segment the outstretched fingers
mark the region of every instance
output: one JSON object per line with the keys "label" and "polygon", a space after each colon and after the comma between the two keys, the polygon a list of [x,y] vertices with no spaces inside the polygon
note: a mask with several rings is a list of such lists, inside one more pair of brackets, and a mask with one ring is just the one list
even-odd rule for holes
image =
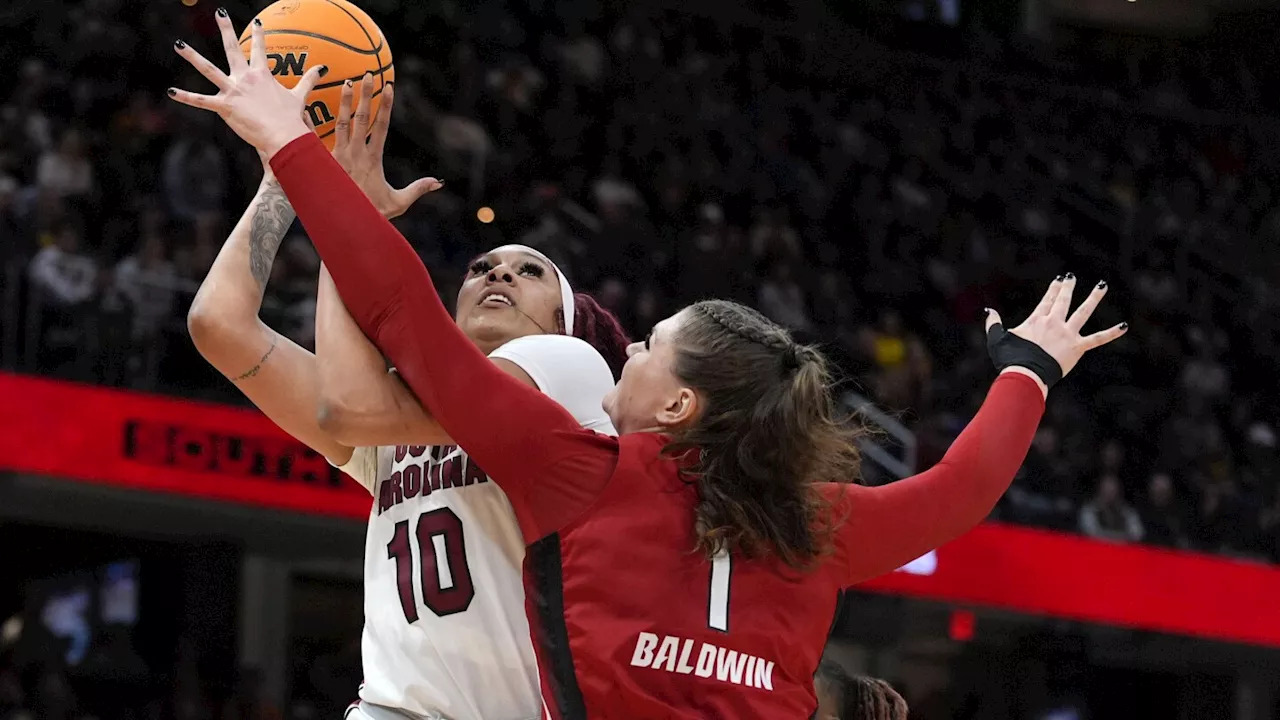
{"label": "outstretched fingers", "polygon": [[998,312],[992,309],[988,308],[985,309],[986,317],[985,325],[984,328],[988,333],[994,325],[1002,325],[1002,320]]}
{"label": "outstretched fingers", "polygon": [[1059,290],[1054,300],[1049,313],[1051,317],[1065,321],[1068,315],[1076,282],[1075,276],[1071,273],[1067,273],[1061,282],[1055,283],[1059,286]]}
{"label": "outstretched fingers", "polygon": [[340,98],[340,102],[335,123],[335,140],[334,151],[335,155],[345,150],[349,140],[353,109],[354,95],[353,84],[351,80],[346,80],[343,84]]}
{"label": "outstretched fingers", "polygon": [[1107,283],[1099,282],[1081,304],[1070,316],[1067,320],[1067,326],[1073,332],[1079,333],[1090,318],[1107,292]]}
{"label": "outstretched fingers", "polygon": [[359,98],[353,118],[351,134],[353,142],[361,142],[368,136],[371,119],[371,109],[374,81],[372,73],[367,73],[361,78]]}
{"label": "outstretched fingers", "polygon": [[1085,351],[1092,350],[1107,344],[1117,339],[1125,334],[1128,329],[1128,323],[1120,323],[1120,324],[1108,329],[1091,334],[1081,339],[1081,344]]}
{"label": "outstretched fingers", "polygon": [[247,70],[249,66],[240,45],[227,11],[223,8],[219,8],[215,13],[217,25],[219,29],[228,63],[229,74],[234,77]]}
{"label": "outstretched fingers", "polygon": [[327,65],[318,65],[308,69],[291,91],[295,95],[302,99],[305,105],[305,99],[315,88],[318,84],[320,79],[324,77],[329,71]]}
{"label": "outstretched fingers", "polygon": [[393,83],[386,83],[382,95],[381,103],[373,123],[373,131],[369,142],[371,152],[381,158],[389,131],[390,119],[394,98],[394,88]]}
{"label": "outstretched fingers", "polygon": [[1044,316],[1049,314],[1057,297],[1062,289],[1062,276],[1060,276],[1051,282],[1046,292],[1032,313],[1032,316]]}
{"label": "outstretched fingers", "polygon": [[251,38],[251,45],[249,67],[253,68],[260,67],[265,67],[269,68],[266,50],[265,31],[262,23],[259,18],[254,18],[250,26]]}
{"label": "outstretched fingers", "polygon": [[217,96],[193,93],[183,90],[175,88],[168,88],[167,95],[176,101],[186,105],[215,112],[220,112],[222,108],[221,101]]}

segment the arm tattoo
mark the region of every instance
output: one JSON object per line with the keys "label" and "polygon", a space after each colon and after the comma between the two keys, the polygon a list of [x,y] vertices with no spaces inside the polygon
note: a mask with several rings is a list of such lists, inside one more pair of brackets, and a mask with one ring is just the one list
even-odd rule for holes
{"label": "arm tattoo", "polygon": [[278,182],[273,179],[260,196],[255,208],[250,230],[250,270],[260,289],[265,289],[274,260],[284,237],[296,216],[294,211]]}
{"label": "arm tattoo", "polygon": [[256,376],[276,348],[280,336],[276,334],[272,337],[272,342],[270,346],[255,366],[238,376],[232,379],[233,382],[238,382]]}

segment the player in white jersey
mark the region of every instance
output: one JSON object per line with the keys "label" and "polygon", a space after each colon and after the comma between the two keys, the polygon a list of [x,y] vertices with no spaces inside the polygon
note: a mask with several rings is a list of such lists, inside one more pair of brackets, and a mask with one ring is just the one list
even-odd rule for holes
{"label": "player in white jersey", "polygon": [[[525,545],[506,497],[426,413],[351,319],[322,267],[316,309],[316,355],[268,328],[257,318],[271,264],[294,214],[269,170],[251,206],[224,244],[187,317],[195,347],[275,423],[357,479],[374,495],[365,552],[366,624],[362,646],[366,682],[348,715],[381,720],[389,717],[522,720],[542,717],[536,663],[528,635],[520,570]],[[586,427],[612,433],[600,403],[625,359],[626,338],[616,320],[586,295],[575,295],[558,267],[536,250],[521,246],[501,247],[473,260],[457,299],[457,323],[505,371],[561,401]],[[378,166],[393,95],[390,87],[367,145],[339,140],[334,152],[376,205],[393,217],[440,184],[425,178],[405,190],[391,189],[369,166]],[[353,119],[339,125],[362,139],[369,129],[358,107]],[[352,118],[348,87],[339,119]]]}
{"label": "player in white jersey", "polygon": [[[365,677],[361,700],[381,706],[433,709],[448,718],[538,717],[541,709],[536,668],[526,618],[519,604],[524,596],[521,575],[525,544],[505,494],[459,448],[449,445],[398,447],[358,448],[343,470],[369,488],[374,497],[365,553],[365,631],[362,645]],[[613,376],[598,352],[581,340],[560,335],[534,335],[515,339],[489,354],[491,358],[507,360],[524,370],[541,390],[568,408],[584,427],[614,435],[612,424],[601,408],[601,398],[613,385]]]}

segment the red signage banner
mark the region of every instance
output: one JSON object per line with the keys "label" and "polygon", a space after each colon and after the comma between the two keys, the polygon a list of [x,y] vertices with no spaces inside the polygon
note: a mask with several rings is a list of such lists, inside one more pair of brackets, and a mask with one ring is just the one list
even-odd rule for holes
{"label": "red signage banner", "polygon": [[252,410],[0,373],[0,469],[157,492],[174,493],[288,511],[295,511],[365,520],[369,514],[372,500],[368,492],[328,464],[325,458],[288,436],[264,416]]}
{"label": "red signage banner", "polygon": [[[367,492],[256,411],[0,373],[0,469],[157,492],[172,493],[275,509],[365,520],[373,501]],[[1221,640],[1280,647],[1280,568],[1140,546],[1110,544],[1064,534],[988,523],[891,574],[861,585],[861,590]]]}
{"label": "red signage banner", "polygon": [[858,586],[863,590],[1124,627],[1202,637],[1216,640],[1280,647],[1280,567],[1144,546],[1115,544],[1059,533],[988,523],[895,572]]}

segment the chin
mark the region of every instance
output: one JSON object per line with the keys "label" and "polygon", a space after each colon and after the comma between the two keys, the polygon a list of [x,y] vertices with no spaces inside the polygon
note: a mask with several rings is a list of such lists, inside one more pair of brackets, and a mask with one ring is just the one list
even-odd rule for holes
{"label": "chin", "polygon": [[505,317],[485,312],[476,312],[468,317],[462,327],[465,333],[474,340],[478,342],[503,343],[528,333],[522,332],[521,324],[518,319],[509,316]]}

